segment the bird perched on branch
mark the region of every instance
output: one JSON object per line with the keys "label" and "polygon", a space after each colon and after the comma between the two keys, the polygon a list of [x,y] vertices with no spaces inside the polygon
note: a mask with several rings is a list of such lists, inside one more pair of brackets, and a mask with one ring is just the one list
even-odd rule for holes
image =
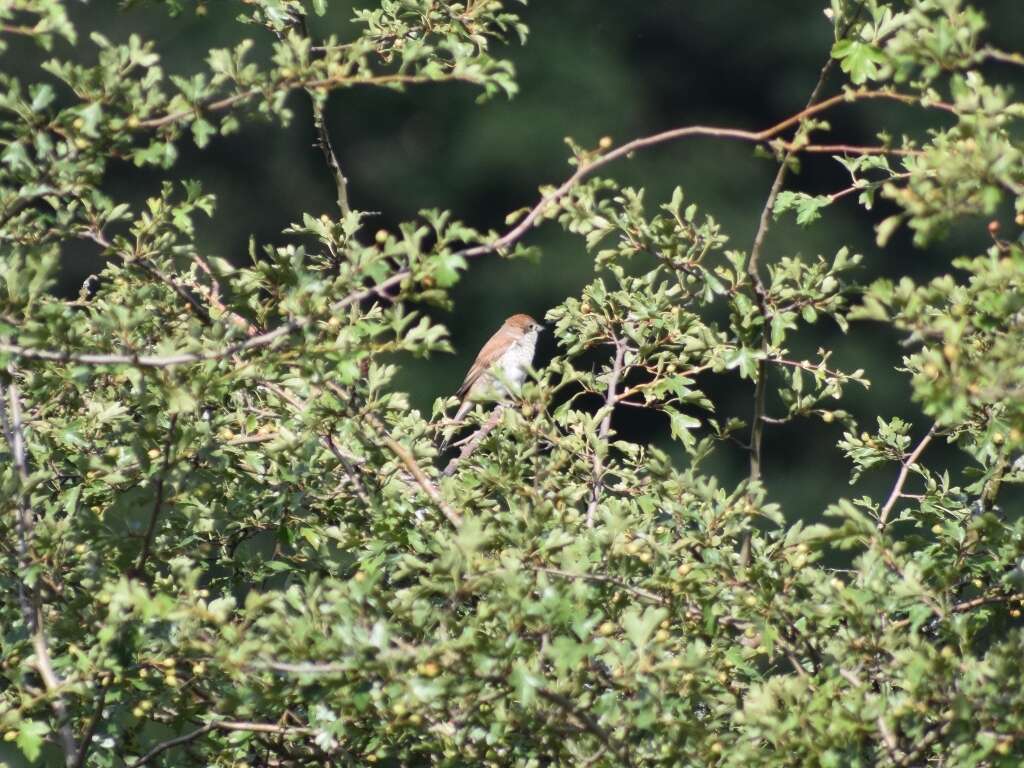
{"label": "bird perched on branch", "polygon": [[[472,365],[456,395],[462,401],[452,421],[460,422],[478,399],[485,398],[501,398],[508,394],[508,386],[517,388],[522,385],[534,356],[538,334],[544,327],[527,314],[516,314],[507,318],[499,330],[486,342]],[[448,442],[446,438],[441,445],[441,450],[446,449]]]}

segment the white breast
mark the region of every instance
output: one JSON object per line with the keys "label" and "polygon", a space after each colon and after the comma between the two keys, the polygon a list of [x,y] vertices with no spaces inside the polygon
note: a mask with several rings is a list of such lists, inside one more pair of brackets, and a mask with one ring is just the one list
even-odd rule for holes
{"label": "white breast", "polygon": [[528,367],[534,358],[538,332],[534,330],[526,334],[503,355],[500,362],[502,375],[504,379],[518,388],[525,380]]}

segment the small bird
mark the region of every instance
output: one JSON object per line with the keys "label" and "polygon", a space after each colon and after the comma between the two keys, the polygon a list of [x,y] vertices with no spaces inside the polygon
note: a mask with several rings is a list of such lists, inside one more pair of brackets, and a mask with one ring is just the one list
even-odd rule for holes
{"label": "small bird", "polygon": [[[508,394],[506,384],[518,388],[525,380],[528,366],[533,360],[538,334],[544,327],[527,314],[516,314],[507,318],[499,330],[485,343],[456,394],[462,401],[454,417],[455,422],[461,421],[477,399],[489,396],[499,398]],[[442,451],[447,447],[447,439],[441,445]]]}

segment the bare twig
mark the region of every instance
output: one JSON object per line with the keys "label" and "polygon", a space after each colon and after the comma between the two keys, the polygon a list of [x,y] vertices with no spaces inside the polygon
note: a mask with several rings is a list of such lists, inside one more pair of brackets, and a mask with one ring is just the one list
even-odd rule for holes
{"label": "bare twig", "polygon": [[[403,445],[389,435],[386,425],[374,414],[368,412],[363,414],[363,418],[378,434],[382,435],[382,442],[399,460],[412,477],[415,483],[429,498],[455,528],[459,528],[462,524],[462,518],[448,503],[443,497],[438,489],[426,475],[413,456]],[[348,399],[346,394],[342,388],[333,382],[327,382],[326,386],[342,401]]]}
{"label": "bare twig", "polygon": [[318,136],[317,143],[333,176],[337,195],[337,205],[342,216],[347,216],[350,211],[347,188],[348,182],[341,168],[332,144],[324,113],[324,105],[316,93],[311,90],[310,95],[313,106],[313,120]]}
{"label": "bare twig", "polygon": [[142,547],[134,571],[139,578],[144,578],[144,568],[150,553],[163,501],[166,478],[170,465],[175,433],[177,414],[173,414],[170,418],[168,430],[163,449],[162,465],[157,478],[154,503]]}
{"label": "bare twig", "polygon": [[911,468],[915,465],[921,455],[931,442],[938,428],[938,424],[933,424],[927,433],[913,450],[901,463],[900,471],[888,498],[880,510],[877,527],[880,532],[885,529],[890,512],[900,497]]}
{"label": "bare twig", "polygon": [[[955,604],[949,609],[949,613],[963,613],[985,605],[1001,603],[1010,603],[1016,601],[1024,602],[1024,593],[1014,593],[1007,595],[998,594],[994,595],[985,595],[974,598]],[[911,618],[906,618],[891,622],[888,626],[889,629],[898,629],[909,625],[911,622]],[[934,606],[931,606],[937,615],[940,615],[940,611],[936,610]]]}
{"label": "bare twig", "polygon": [[27,494],[29,475],[24,436],[20,397],[14,369],[9,367],[6,376],[0,374],[0,426],[8,443],[18,483],[18,514],[17,523],[18,545],[18,562],[21,579],[19,583],[19,600],[26,629],[31,635],[36,669],[43,681],[56,722],[56,729],[65,755],[65,764],[71,768],[75,765],[77,749],[62,691],[63,682],[53,668],[44,626],[41,597],[37,588],[24,582],[31,564],[31,541],[34,533],[35,519]]}
{"label": "bare twig", "polygon": [[[516,226],[494,241],[459,251],[458,255],[471,258],[502,250],[521,239],[550,206],[566,195],[577,184],[600,168],[635,151],[688,137],[703,136],[734,139],[758,143],[767,141],[804,120],[839,105],[863,100],[886,100],[915,105],[921,101],[913,96],[896,92],[859,90],[838,95],[811,106],[764,130],[753,131],[705,126],[687,126],[636,139],[584,163],[557,188],[543,197]],[[215,350],[159,356],[134,353],[79,353],[31,347],[0,341],[0,351],[20,358],[89,365],[131,365],[137,367],[165,368],[205,361],[218,360],[252,349],[266,347],[315,321],[308,318],[296,318],[276,328]],[[332,315],[350,305],[374,296],[387,296],[387,291],[407,279],[412,272],[408,269],[401,269],[379,283],[355,290],[331,306]],[[255,89],[206,105],[207,110],[223,109],[260,92]],[[193,115],[192,110],[141,122],[143,127],[157,127]],[[335,84],[331,79],[306,83],[298,82],[293,87],[323,88]],[[927,107],[955,113],[955,106],[942,102],[928,102]],[[409,82],[408,78],[370,78],[374,82]]]}
{"label": "bare twig", "polygon": [[[279,89],[292,90],[304,89],[325,90],[362,85],[409,85],[453,81],[476,82],[472,78],[450,75],[443,77],[432,77],[395,73],[393,74],[366,76],[339,76],[310,80],[297,79],[280,82],[275,86]],[[255,87],[191,108],[139,121],[137,129],[161,128],[206,113],[222,111],[243,103],[266,92],[264,88]]]}
{"label": "bare twig", "polygon": [[595,448],[592,461],[592,473],[590,495],[586,512],[586,523],[588,527],[592,527],[594,523],[594,518],[603,488],[603,473],[604,469],[602,448],[607,449],[606,444],[610,430],[618,389],[619,381],[622,373],[626,349],[626,344],[624,340],[616,338],[614,342],[615,348],[615,354],[611,371],[607,384],[604,407],[605,411],[599,427],[597,438],[599,443]]}

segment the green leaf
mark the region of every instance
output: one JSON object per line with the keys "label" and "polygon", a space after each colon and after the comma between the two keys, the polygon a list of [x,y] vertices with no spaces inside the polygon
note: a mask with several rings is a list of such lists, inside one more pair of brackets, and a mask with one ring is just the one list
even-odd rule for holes
{"label": "green leaf", "polygon": [[44,737],[51,731],[49,726],[46,722],[31,720],[22,720],[19,724],[17,734],[16,743],[18,747],[29,761],[35,761],[40,755]]}

